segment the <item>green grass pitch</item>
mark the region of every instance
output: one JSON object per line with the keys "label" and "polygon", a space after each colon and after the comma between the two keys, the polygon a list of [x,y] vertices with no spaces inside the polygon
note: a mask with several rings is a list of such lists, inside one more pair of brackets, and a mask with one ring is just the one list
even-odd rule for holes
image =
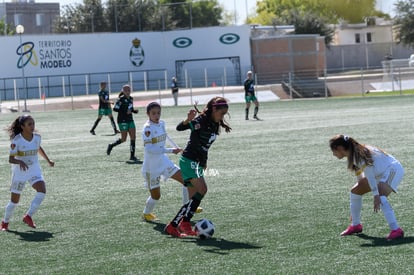
{"label": "green grass pitch", "polygon": [[[156,208],[160,223],[146,223],[140,218],[148,192],[143,186],[141,165],[125,163],[129,156],[129,141],[115,148],[110,157],[105,154],[107,144],[115,140],[108,119],[104,117],[96,130],[97,136],[90,135],[89,130],[97,116],[96,110],[32,113],[43,139],[42,146],[57,166],[51,168],[41,159],[48,195],[34,218],[39,228],[33,230],[22,223],[21,219],[35,192],[27,185],[10,223],[10,232],[0,232],[0,274],[406,274],[413,271],[411,257],[414,251],[413,177],[414,133],[414,96],[396,96],[392,97],[375,97],[286,101],[261,104],[259,115],[264,121],[244,121],[244,104],[231,104],[229,121],[234,130],[230,134],[222,133],[210,149],[206,180],[209,190],[201,205],[205,211],[195,216],[194,221],[206,217],[216,224],[214,239],[200,241],[195,238],[175,239],[162,233],[164,226],[176,213],[181,205],[181,186],[171,179],[162,185],[162,197]],[[406,174],[397,194],[392,194],[390,200],[400,225],[406,232],[405,239],[392,242],[385,242],[389,229],[381,213],[373,213],[371,194],[365,195],[362,216],[365,231],[358,236],[340,237],[339,233],[349,224],[349,191],[355,179],[347,170],[345,160],[337,160],[329,150],[328,141],[336,133],[345,133],[362,142],[378,146],[396,156],[406,168]],[[0,134],[0,180],[0,217],[9,198],[10,166],[8,162],[9,138],[3,130]],[[166,107],[161,111],[170,136],[179,144],[184,146],[190,132],[175,132],[176,123],[185,118],[189,107]],[[140,131],[146,117],[141,107],[135,118],[138,132],[137,156],[142,158],[143,152]],[[18,115],[14,114],[1,114],[0,123],[4,129]],[[169,155],[177,164],[178,156]]]}

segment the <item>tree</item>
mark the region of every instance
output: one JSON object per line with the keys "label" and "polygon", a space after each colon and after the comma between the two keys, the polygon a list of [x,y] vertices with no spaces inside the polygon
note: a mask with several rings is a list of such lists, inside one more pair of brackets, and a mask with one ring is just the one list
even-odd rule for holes
{"label": "tree", "polygon": [[171,16],[169,24],[171,28],[170,29],[178,28],[183,29],[188,28],[199,27],[216,26],[220,25],[222,18],[223,9],[217,0],[201,1],[196,2],[189,0],[184,1],[182,0],[161,0],[160,3],[161,7],[164,7],[170,11],[170,16]]}
{"label": "tree", "polygon": [[414,23],[414,0],[399,0],[395,5],[397,14],[395,18],[396,30],[397,42],[398,42],[411,47],[414,47],[414,31],[413,27]]}
{"label": "tree", "polygon": [[83,0],[83,4],[64,6],[62,14],[58,21],[56,32],[68,32],[72,33],[85,32],[123,32],[146,31],[172,30],[179,28],[187,28],[219,25],[222,18],[221,15],[223,11],[217,0],[204,1],[178,0],[107,0],[106,5],[102,5],[102,0]]}
{"label": "tree", "polygon": [[291,10],[289,13],[284,15],[283,17],[273,21],[273,25],[293,25],[295,30],[294,29],[294,34],[318,34],[324,37],[326,47],[329,48],[331,43],[333,40],[334,30],[328,26],[325,19],[314,14],[310,12],[302,12]]}
{"label": "tree", "polygon": [[55,29],[56,32],[80,33],[91,32],[103,32],[108,31],[108,24],[105,19],[104,14],[104,9],[102,5],[101,0],[84,0],[83,4],[79,4],[75,5],[72,4],[63,6],[63,10],[62,15],[59,19]]}
{"label": "tree", "polygon": [[3,35],[11,35],[15,33],[15,32],[14,28],[13,30],[10,24],[6,24],[4,20],[2,18],[0,21],[0,36]]}
{"label": "tree", "polygon": [[274,18],[280,18],[285,16],[293,10],[297,11],[299,13],[309,12],[318,17],[327,19],[327,23],[337,23],[340,18],[350,23],[357,23],[364,22],[365,18],[376,14],[375,5],[376,0],[344,0],[340,1],[336,0],[263,0],[258,2],[257,11],[257,16],[251,19],[250,21],[264,25],[269,25]]}

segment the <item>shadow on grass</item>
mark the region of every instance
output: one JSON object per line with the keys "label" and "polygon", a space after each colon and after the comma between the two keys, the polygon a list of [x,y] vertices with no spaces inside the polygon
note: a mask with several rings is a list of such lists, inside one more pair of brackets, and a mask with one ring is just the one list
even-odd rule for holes
{"label": "shadow on grass", "polygon": [[367,247],[386,246],[393,246],[414,243],[414,237],[406,237],[394,240],[389,241],[384,237],[375,237],[369,236],[365,234],[357,234],[358,237],[365,240],[370,240],[371,242],[372,243],[367,243],[361,244],[361,247]]}
{"label": "shadow on grass", "polygon": [[[185,242],[189,242],[197,244],[198,246],[205,247],[205,252],[220,254],[224,255],[229,254],[229,251],[239,249],[259,249],[263,247],[247,243],[231,241],[219,238],[215,238],[207,239],[202,240],[197,237],[189,236],[181,239]],[[166,224],[154,222],[147,222],[155,225],[154,230],[158,231],[164,234],[166,234],[164,231]]]}
{"label": "shadow on grass", "polygon": [[29,231],[21,232],[8,230],[10,231],[7,231],[16,235],[19,236],[19,240],[31,242],[42,242],[49,241],[54,237],[52,233],[44,231]]}
{"label": "shadow on grass", "polygon": [[129,160],[125,162],[128,164],[144,164],[142,163],[144,162],[139,159],[135,160]]}
{"label": "shadow on grass", "polygon": [[196,243],[198,246],[205,247],[205,251],[211,253],[219,254],[224,255],[229,254],[229,251],[233,250],[248,249],[259,249],[263,247],[247,243],[233,241],[227,240],[220,238],[214,238],[202,240],[196,237],[197,238],[188,239],[190,238],[185,238],[183,241]]}

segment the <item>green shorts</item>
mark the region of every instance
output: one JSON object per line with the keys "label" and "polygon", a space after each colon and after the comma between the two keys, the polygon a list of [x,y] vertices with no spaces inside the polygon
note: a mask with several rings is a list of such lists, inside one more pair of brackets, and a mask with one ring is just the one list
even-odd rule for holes
{"label": "green shorts", "polygon": [[111,108],[99,108],[98,113],[98,115],[103,115],[107,116],[112,114],[112,112]]}
{"label": "green shorts", "polygon": [[189,159],[185,157],[181,156],[179,160],[179,164],[184,182],[185,186],[189,186],[191,184],[190,180],[194,178],[199,178],[204,176],[204,170],[202,166],[200,166],[198,162]]}
{"label": "green shorts", "polygon": [[252,96],[245,96],[245,99],[246,103],[252,102],[256,102],[257,100],[256,96],[254,95],[250,95]]}
{"label": "green shorts", "polygon": [[134,129],[136,128],[135,125],[134,121],[130,121],[132,122],[118,123],[118,128],[119,126],[120,131],[128,131],[130,129]]}

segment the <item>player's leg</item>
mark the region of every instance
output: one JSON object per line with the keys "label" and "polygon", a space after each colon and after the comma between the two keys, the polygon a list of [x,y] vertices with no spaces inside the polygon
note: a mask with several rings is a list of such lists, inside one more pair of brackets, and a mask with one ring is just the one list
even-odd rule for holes
{"label": "player's leg", "polygon": [[4,216],[1,223],[1,230],[3,231],[7,231],[9,223],[15,209],[19,202],[20,198],[20,194],[19,194],[12,192],[11,193],[11,198],[7,205],[6,204]]}
{"label": "player's leg", "polygon": [[250,99],[249,95],[248,97],[247,95],[245,98],[246,103],[245,110],[245,120],[248,120],[249,118],[249,109],[251,104]]}
{"label": "player's leg", "polygon": [[[166,226],[165,231],[166,233],[175,237],[181,237],[184,235],[196,235],[196,233],[192,230],[190,222],[189,222],[200,203],[204,195],[207,191],[207,187],[204,180],[203,175],[203,168],[196,162],[181,156],[180,161],[180,166],[183,179],[185,184],[188,188],[190,194],[193,194],[188,202],[182,205],[178,212],[171,222]],[[178,230],[178,226],[179,228],[185,234],[180,234],[182,233]],[[183,222],[184,217],[186,217],[186,221]]]}
{"label": "player's leg", "polygon": [[103,110],[101,109],[99,109],[98,112],[98,117],[94,123],[93,127],[91,128],[90,133],[93,135],[95,135],[95,129],[98,125],[102,118],[103,114]]}
{"label": "player's leg", "polygon": [[136,130],[134,122],[131,122],[129,125],[128,134],[129,132],[130,140],[130,160],[134,161],[138,161],[138,160],[135,155],[136,141]]}
{"label": "player's leg", "polygon": [[397,165],[395,168],[391,168],[388,175],[386,176],[387,180],[381,181],[379,182],[378,187],[381,203],[381,210],[388,224],[391,231],[386,240],[391,240],[403,237],[405,232],[400,228],[398,223],[393,209],[387,198],[389,194],[397,191],[398,186],[400,183],[404,174],[404,171],[401,165]]}
{"label": "player's leg", "polygon": [[126,141],[126,140],[128,133],[128,125],[125,123],[119,123],[119,125],[118,125],[121,131],[121,138],[118,139],[114,142],[110,144],[108,144],[107,149],[107,155],[111,155],[110,154],[113,148],[114,147]]}
{"label": "player's leg", "polygon": [[253,101],[255,105],[254,114],[254,119],[260,120],[259,119],[257,115],[259,110],[259,103],[256,97],[254,95],[254,97]]}
{"label": "player's leg", "polygon": [[36,224],[33,222],[32,218],[33,216],[37,211],[44,199],[46,194],[46,187],[45,183],[42,179],[32,184],[32,186],[36,191],[35,197],[33,199],[28,210],[23,218],[23,222],[24,222],[29,226],[33,228],[36,228]]}
{"label": "player's leg", "polygon": [[152,179],[154,180],[158,182],[158,183],[154,188],[150,189],[149,188],[150,194],[151,195],[147,198],[145,207],[143,211],[143,219],[146,221],[154,221],[158,220],[157,216],[153,213],[155,207],[161,196],[160,186],[159,181],[159,179]]}
{"label": "player's leg", "polygon": [[8,229],[9,222],[12,216],[14,211],[18,204],[20,199],[20,196],[25,187],[26,179],[23,175],[23,177],[19,177],[19,173],[12,172],[12,176],[11,187],[10,186],[11,196],[10,200],[8,203],[5,208],[5,212],[4,217],[1,224],[1,230],[3,231],[7,231]]}
{"label": "player's leg", "polygon": [[350,194],[350,205],[351,221],[351,225],[345,230],[341,234],[341,236],[344,236],[362,232],[361,218],[362,204],[362,195],[363,195],[371,191],[367,178],[361,178],[352,188]]}
{"label": "player's leg", "polygon": [[[177,181],[182,184],[182,199],[183,205],[189,202],[190,196],[191,198],[194,194],[195,190],[193,189],[191,189],[191,193],[192,192],[190,195],[190,190],[185,186],[183,178],[180,170],[179,169],[176,173],[171,176],[171,178]],[[196,209],[196,213],[201,213],[203,210],[203,208],[199,207]]]}
{"label": "player's leg", "polygon": [[113,129],[115,134],[117,134],[121,132],[117,129],[116,124],[113,117],[112,112],[112,110],[110,109],[108,109],[107,114],[108,118],[110,119],[111,125]]}

